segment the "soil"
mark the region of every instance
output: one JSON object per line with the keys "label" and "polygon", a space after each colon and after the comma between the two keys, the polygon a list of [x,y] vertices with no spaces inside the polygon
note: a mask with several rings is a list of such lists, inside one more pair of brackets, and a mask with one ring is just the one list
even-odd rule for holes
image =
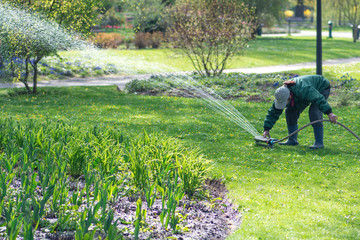
{"label": "soil", "polygon": [[246,102],[264,102],[265,101],[262,97],[254,95],[255,96],[251,96],[246,99]]}
{"label": "soil", "polygon": [[[228,235],[239,227],[241,222],[241,215],[235,206],[227,199],[226,194],[227,192],[225,187],[220,181],[214,180],[210,180],[206,182],[205,188],[209,191],[212,200],[192,201],[186,199],[182,201],[176,210],[184,216],[187,215],[185,220],[180,225],[184,230],[185,226],[188,230],[178,233],[174,233],[170,230],[165,230],[162,226],[159,220],[159,216],[161,212],[161,201],[157,200],[151,210],[147,209],[147,221],[149,225],[146,227],[152,231],[140,232],[140,239],[169,239],[169,237],[173,237],[173,239],[186,240],[201,239],[205,240],[225,239]],[[116,215],[124,220],[127,219],[130,221],[135,218],[136,203],[132,202],[125,198],[117,203],[115,207],[117,211]],[[130,234],[124,238],[127,239],[135,239]],[[129,227],[129,225],[125,226],[120,225],[119,228]],[[133,230],[129,228],[130,232]]]}
{"label": "soil", "polygon": [[[147,209],[146,215],[146,220],[139,234],[139,239],[164,239],[193,240],[216,240],[225,239],[228,235],[236,230],[241,225],[241,214],[236,207],[227,197],[227,191],[225,185],[219,180],[207,180],[204,186],[204,190],[208,193],[206,198],[202,200],[190,200],[184,197],[175,211],[185,217],[182,222],[178,224],[180,226],[179,231],[174,232],[170,229],[166,230],[162,225],[160,221],[161,205],[161,200],[157,198],[151,209],[147,208],[146,201],[143,201],[142,209]],[[133,222],[136,215],[136,201],[127,197],[123,197],[111,206],[115,211],[114,219],[122,219],[124,223],[118,223],[118,229],[123,229],[123,235],[126,240],[135,239],[133,234],[134,230]],[[74,231],[50,233],[46,228],[39,228],[35,233],[35,239],[68,240],[74,239]],[[50,215],[46,215],[45,219],[50,222],[55,222],[57,219]],[[20,188],[20,181],[14,181],[11,187],[14,189]],[[6,230],[4,226],[0,230],[0,240],[4,235]],[[80,180],[80,185],[86,185]],[[101,236],[102,240],[106,236]],[[82,209],[85,205],[78,208]],[[69,194],[71,196],[72,189]]]}

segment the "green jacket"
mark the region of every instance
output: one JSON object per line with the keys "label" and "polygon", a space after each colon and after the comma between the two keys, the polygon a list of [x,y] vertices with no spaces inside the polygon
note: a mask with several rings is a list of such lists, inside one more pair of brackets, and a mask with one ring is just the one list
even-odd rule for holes
{"label": "green jacket", "polygon": [[[330,87],[329,81],[322,76],[318,75],[311,75],[307,76],[298,77],[291,80],[295,82],[295,85],[289,86],[288,87],[290,91],[293,95],[293,103],[289,103],[286,108],[292,107],[296,109],[300,114],[309,104],[316,104],[321,112],[328,114],[332,112],[332,110],[325,98],[320,92]],[[264,123],[264,130],[270,130],[274,125],[279,118],[283,111],[283,109],[276,109],[274,102],[268,111]]]}

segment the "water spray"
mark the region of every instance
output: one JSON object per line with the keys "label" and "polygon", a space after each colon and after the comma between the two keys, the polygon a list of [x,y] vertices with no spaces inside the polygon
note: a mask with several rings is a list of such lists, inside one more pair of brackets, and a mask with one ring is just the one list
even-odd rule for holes
{"label": "water spray", "polygon": [[[231,104],[225,100],[218,94],[213,90],[204,86],[199,86],[195,79],[191,77],[186,79],[180,77],[176,77],[168,80],[173,81],[177,87],[178,86],[186,87],[190,92],[184,92],[184,95],[190,97],[199,97],[199,99],[203,101],[204,104],[215,112],[226,117],[240,127],[255,137],[260,134],[250,122]],[[195,95],[190,95],[192,91]],[[161,83],[165,86],[165,83]]]}
{"label": "water spray", "polygon": [[[322,122],[330,122],[330,120],[326,119],[320,119],[322,120],[317,120],[309,123],[302,127],[296,131],[281,139],[269,138],[265,138],[262,136],[255,136],[254,140],[257,145],[266,147],[273,148],[273,147],[275,144],[283,141],[294,135],[307,127],[314,124]],[[360,141],[360,137],[347,127],[339,122],[336,122],[336,123],[344,128],[348,131],[355,137]]]}

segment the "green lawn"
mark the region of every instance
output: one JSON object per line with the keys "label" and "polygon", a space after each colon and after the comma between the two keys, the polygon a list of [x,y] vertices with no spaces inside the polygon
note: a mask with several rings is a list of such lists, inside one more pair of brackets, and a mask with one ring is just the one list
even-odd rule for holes
{"label": "green lawn", "polygon": [[[228,67],[231,68],[264,66],[286,64],[291,64],[305,62],[316,62],[316,40],[312,37],[290,37],[286,38],[280,37],[278,38],[260,38],[249,44],[249,48],[245,52],[243,57],[235,57]],[[329,39],[323,38],[322,49],[323,47],[323,60],[342,58],[359,57],[360,55],[360,45],[357,43],[353,43],[351,39]]]}
{"label": "green lawn", "polygon": [[[53,120],[66,119],[75,124],[91,126],[101,123],[107,123],[120,129],[130,136],[138,136],[144,129],[148,132],[160,132],[166,135],[180,139],[186,146],[198,146],[208,158],[214,162],[212,177],[223,179],[230,191],[229,196],[239,207],[243,213],[242,227],[228,238],[230,239],[360,239],[360,194],[358,190],[360,170],[359,163],[359,142],[349,133],[339,126],[325,123],[325,150],[312,151],[306,147],[313,143],[313,133],[309,127],[299,134],[300,147],[282,147],[277,145],[272,149],[265,149],[254,144],[253,136],[222,116],[215,113],[200,100],[175,97],[155,97],[118,93],[115,87],[71,87],[67,88],[40,88],[38,96],[24,95],[8,96],[13,90],[0,90],[0,107],[2,114],[1,119],[10,116],[16,119],[36,118]],[[59,54],[66,59],[79,59],[95,66],[113,62],[124,74],[171,72],[193,70],[191,63],[184,57],[168,49],[147,50],[106,50],[82,52],[63,52]],[[254,67],[315,61],[316,44],[314,38],[290,38],[259,38],[249,44],[249,48],[240,56],[236,56],[228,63],[228,68]],[[360,43],[352,43],[352,39],[327,39],[323,38],[323,60],[360,56]],[[230,101],[251,123],[261,134],[263,121],[271,102],[247,102],[244,98]],[[360,113],[359,102],[340,107],[340,96],[330,96],[330,102],[340,122],[359,134],[360,130],[357,119]],[[335,83],[345,73],[349,73],[351,77],[359,78],[359,64],[324,67],[324,75]],[[287,135],[285,120],[283,115],[271,133],[273,137],[280,138]],[[291,71],[301,75],[315,73],[313,69]],[[299,125],[304,125],[309,122],[306,112],[301,117]],[[354,88],[348,93],[360,95],[358,88]]]}
{"label": "green lawn", "polygon": [[[334,26],[333,24],[332,29],[333,32],[339,31],[337,32],[352,32],[352,28],[349,26]],[[313,28],[301,28],[301,30],[307,30],[305,31],[313,30],[315,33],[316,29],[316,25],[314,25]],[[325,31],[329,29],[328,24],[323,24],[322,29],[322,31]]]}
{"label": "green lawn", "polygon": [[[300,147],[285,147],[276,145],[273,150],[255,146],[252,136],[222,116],[214,113],[200,100],[175,97],[160,97],[133,95],[120,93],[113,87],[97,87],[41,88],[37,96],[26,95],[8,96],[7,92],[13,90],[0,90],[0,106],[2,117],[11,116],[17,119],[34,118],[39,119],[67,119],[76,124],[90,126],[100,123],[107,123],[122,130],[127,134],[137,136],[145,129],[149,132],[161,132],[169,136],[176,137],[189,146],[199,146],[208,159],[214,162],[212,177],[222,178],[230,191],[229,196],[240,208],[243,213],[242,227],[228,238],[231,239],[360,239],[360,194],[357,188],[360,184],[359,143],[354,137],[339,126],[325,123],[325,150],[312,151],[306,147],[314,143],[311,129],[307,128],[299,134]],[[264,117],[271,102],[256,103],[238,99],[230,102],[261,132]],[[334,107],[334,111],[339,117],[339,121],[349,127],[356,133],[360,133],[360,128],[358,124],[359,108],[356,104],[345,107]],[[279,138],[287,135],[284,116],[283,115],[271,133],[273,137]],[[307,112],[301,117],[299,126],[308,123]],[[335,102],[331,101],[332,106],[336,106]]]}
{"label": "green lawn", "polygon": [[[360,63],[354,63],[352,64],[343,64],[327,66],[323,66],[322,73],[323,76],[332,82],[332,85],[338,85],[341,81],[346,80],[350,80],[352,77],[356,80],[360,80],[360,71],[357,70],[360,68]],[[314,68],[305,68],[307,69],[294,70],[286,72],[286,71],[283,73],[289,73],[301,75],[312,75],[316,74],[316,69]],[[359,83],[360,82],[355,80],[355,84]]]}
{"label": "green lawn", "polygon": [[[122,74],[151,73],[186,71],[190,71],[194,70],[193,66],[186,56],[177,53],[170,49],[155,49],[133,50],[110,50],[61,52],[59,55],[65,59],[78,59],[86,65],[101,66],[109,63],[115,64]],[[227,65],[227,69],[244,68],[285,64],[291,64],[305,62],[312,62],[316,61],[316,39],[312,37],[260,38],[249,43],[249,47],[245,49],[243,53],[232,58]],[[360,57],[360,43],[353,43],[351,39],[331,39],[323,38],[323,60],[342,58]]]}

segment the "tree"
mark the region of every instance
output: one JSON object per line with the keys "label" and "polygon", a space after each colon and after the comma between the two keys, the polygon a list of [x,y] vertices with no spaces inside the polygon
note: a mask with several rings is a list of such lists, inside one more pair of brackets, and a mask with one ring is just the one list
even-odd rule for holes
{"label": "tree", "polygon": [[177,1],[173,0],[139,0],[135,1],[131,0],[126,0],[128,7],[132,10],[135,15],[134,24],[136,32],[148,32],[152,33],[162,31],[160,32],[165,32],[166,25],[165,25],[162,14],[165,8],[172,5]]}
{"label": "tree", "polygon": [[11,70],[11,77],[15,80],[23,82],[28,92],[31,92],[28,82],[31,66],[33,70],[33,88],[32,93],[37,94],[37,88],[38,64],[43,57],[53,55],[57,55],[57,50],[63,50],[80,48],[85,46],[84,42],[78,39],[76,35],[70,33],[53,21],[49,21],[43,16],[30,10],[14,8],[8,4],[4,4],[0,2],[0,54],[4,63],[9,65]]}
{"label": "tree", "polygon": [[169,6],[175,4],[176,0],[163,0],[161,1],[163,5],[164,3],[165,6]]}
{"label": "tree", "polygon": [[239,2],[243,2],[244,3],[250,8],[255,8],[255,14],[258,20],[259,25],[262,24],[271,25],[271,23],[270,19],[274,19],[279,20],[281,15],[280,12],[284,12],[286,5],[289,2],[286,0],[239,0]]}
{"label": "tree", "polygon": [[106,25],[112,25],[112,26],[116,25],[120,25],[124,24],[125,20],[124,16],[117,14],[116,9],[115,7],[111,7],[111,8],[106,10],[105,14],[103,16],[101,21],[101,25],[105,26]]}
{"label": "tree", "polygon": [[177,4],[167,9],[166,14],[166,21],[168,24],[166,35],[167,39],[177,48],[188,56],[199,74],[208,76],[221,74],[225,67],[228,59],[245,47],[248,42],[252,37],[256,24],[254,13],[252,9],[247,8],[244,4],[240,4],[235,0],[178,0]]}
{"label": "tree", "polygon": [[100,11],[102,13],[100,25],[104,26],[105,25],[119,25],[117,26],[124,24],[125,20],[124,14],[120,14],[120,12],[124,10],[125,4],[124,0],[103,0],[102,3],[102,7]]}
{"label": "tree", "polygon": [[103,10],[107,11],[108,10],[112,8],[113,8],[117,11],[121,11],[123,10],[125,5],[125,1],[123,0],[103,0],[102,2],[102,6]]}
{"label": "tree", "polygon": [[354,44],[357,40],[358,31],[359,31],[358,27],[360,24],[360,0],[340,0],[342,1],[338,1],[339,6],[344,16],[349,22],[352,25],[353,39]]}
{"label": "tree", "polygon": [[55,21],[65,27],[74,31],[87,35],[98,20],[97,17],[99,14],[98,10],[102,7],[102,0],[63,0],[59,1],[55,0],[2,0],[3,2],[7,2],[15,6],[20,5],[28,8],[33,11],[39,12],[45,15],[50,19]]}

